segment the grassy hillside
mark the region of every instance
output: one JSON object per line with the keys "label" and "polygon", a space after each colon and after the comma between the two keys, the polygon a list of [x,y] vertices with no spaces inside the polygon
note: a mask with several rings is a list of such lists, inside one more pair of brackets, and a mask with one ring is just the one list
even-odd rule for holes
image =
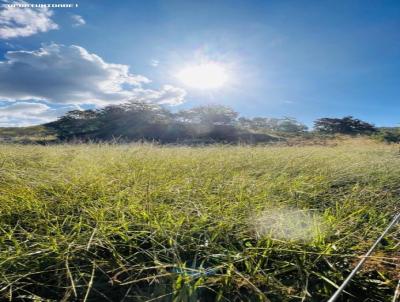
{"label": "grassy hillside", "polygon": [[53,140],[56,138],[54,133],[48,128],[42,125],[37,126],[21,127],[0,127],[0,142],[17,142],[17,143],[45,141]]}
{"label": "grassy hillside", "polygon": [[[150,145],[68,145],[42,146],[0,145],[0,295],[3,299],[31,301],[31,299],[105,301],[322,301],[328,298],[387,224],[400,204],[400,158],[396,147],[352,139],[337,146],[269,147],[241,147],[215,146],[200,148],[178,147],[157,147]],[[390,301],[399,276],[399,226],[386,239],[351,283],[342,301]]]}

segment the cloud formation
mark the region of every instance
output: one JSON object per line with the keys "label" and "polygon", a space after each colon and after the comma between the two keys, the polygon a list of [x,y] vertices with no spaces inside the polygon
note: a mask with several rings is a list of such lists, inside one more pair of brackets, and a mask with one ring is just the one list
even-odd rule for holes
{"label": "cloud formation", "polygon": [[34,102],[17,102],[8,104],[0,107],[0,127],[21,126],[26,126],[45,123],[53,120],[62,115],[68,111],[80,108],[78,107],[69,105],[64,107],[55,109],[48,106],[46,104]]}
{"label": "cloud formation", "polygon": [[134,99],[138,100],[151,102],[153,103],[170,105],[172,106],[182,104],[186,95],[186,90],[170,85],[164,85],[161,90],[141,89],[134,89]]}
{"label": "cloud formation", "polygon": [[78,15],[72,15],[71,18],[73,22],[72,26],[74,27],[78,27],[86,24],[86,22],[83,18],[82,16]]}
{"label": "cloud formation", "polygon": [[34,51],[8,51],[5,56],[6,61],[0,61],[0,98],[8,100],[18,100],[37,99],[52,103],[73,104],[85,104],[104,105],[123,102],[133,98],[165,104],[175,105],[183,102],[185,91],[167,84],[160,90],[145,89],[141,86],[151,81],[142,75],[131,74],[127,65],[108,63],[96,54],[90,53],[85,49],[79,46],[66,46],[55,44],[51,44]]}
{"label": "cloud formation", "polygon": [[126,102],[130,100],[138,100],[160,104],[175,105],[183,103],[187,92],[180,88],[169,85],[165,85],[158,89],[151,89],[144,87],[150,80],[144,76],[130,73],[128,65],[110,63],[106,62],[99,56],[89,52],[82,47],[74,45],[66,46],[53,43],[32,51],[8,51],[5,55],[5,60],[0,62],[0,100],[7,101],[7,106],[0,106],[0,125],[13,125],[17,123],[32,124],[45,122],[53,120],[61,114],[71,109],[71,105],[77,106],[84,104],[99,107]]}
{"label": "cloud formation", "polygon": [[[19,37],[27,37],[42,32],[46,32],[50,30],[58,29],[58,25],[51,19],[53,12],[49,9],[45,7],[36,8],[32,7],[26,7],[10,6],[7,2],[3,2],[0,6],[0,39],[7,39]],[[24,1],[16,1],[12,4],[29,4]]]}

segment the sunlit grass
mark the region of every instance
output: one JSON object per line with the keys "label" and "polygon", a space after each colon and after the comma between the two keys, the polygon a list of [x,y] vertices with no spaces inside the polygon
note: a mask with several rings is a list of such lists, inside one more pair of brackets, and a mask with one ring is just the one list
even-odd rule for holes
{"label": "sunlit grass", "polygon": [[[400,191],[400,158],[397,147],[351,140],[337,146],[275,147],[219,146],[203,147],[163,147],[148,145],[73,145],[39,146],[0,145],[0,294],[3,299],[32,299],[106,301],[174,301],[240,301],[320,301],[326,299],[354,265],[358,258],[379,234],[399,207]],[[375,301],[384,301],[392,296],[397,281],[395,264],[399,256],[398,227],[386,239],[373,260],[353,281],[344,300],[362,301],[366,296]]]}

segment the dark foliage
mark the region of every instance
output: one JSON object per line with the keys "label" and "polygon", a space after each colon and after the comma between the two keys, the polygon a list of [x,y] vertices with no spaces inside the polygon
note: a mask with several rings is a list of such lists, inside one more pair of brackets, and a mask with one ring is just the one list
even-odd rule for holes
{"label": "dark foliage", "polygon": [[87,138],[97,131],[100,125],[100,122],[98,118],[98,112],[91,110],[79,111],[81,110],[74,110],[69,112],[56,121],[45,125],[47,127],[53,130],[57,133],[58,138],[62,140],[68,139],[74,137]]}
{"label": "dark foliage", "polygon": [[[132,141],[155,141],[162,143],[206,144],[218,142],[223,143],[252,143],[276,141],[295,136],[306,138],[316,134],[308,132],[308,127],[291,117],[279,118],[256,117],[252,118],[241,117],[231,108],[219,105],[207,105],[179,111],[175,113],[159,105],[136,101],[132,101],[124,104],[108,106],[99,110],[70,111],[56,121],[46,124],[45,127],[57,135],[58,139],[64,141],[76,140],[81,141],[106,141],[115,140],[127,142]],[[400,136],[398,131],[387,131],[382,129],[378,130],[374,125],[350,116],[340,118],[320,118],[314,122],[314,130],[322,135],[329,134],[344,134],[348,135],[365,134],[372,134],[383,141],[392,142],[400,142]]]}
{"label": "dark foliage", "polygon": [[121,105],[110,106],[97,110],[71,111],[56,121],[45,125],[46,127],[55,131],[60,140],[101,141],[107,141],[115,139],[126,141],[135,141],[139,140],[156,141],[163,143],[190,143],[199,142],[203,143],[222,142],[240,142],[249,143],[266,142],[279,139],[275,136],[268,134],[277,132],[298,133],[304,132],[307,128],[302,124],[291,118],[278,119],[256,118],[252,119],[238,118],[238,113],[231,108],[219,105],[202,106],[173,113],[161,106],[153,104],[132,101]]}
{"label": "dark foliage", "polygon": [[340,134],[347,134],[351,135],[358,134],[370,134],[376,132],[377,130],[374,125],[368,123],[358,119],[354,118],[351,116],[347,116],[342,118],[323,118],[317,119],[314,123],[314,129],[319,132],[333,134],[339,133]]}
{"label": "dark foliage", "polygon": [[400,128],[398,128],[392,127],[394,128],[383,128],[379,129],[379,132],[374,136],[378,139],[385,142],[390,143],[400,143]]}
{"label": "dark foliage", "polygon": [[284,133],[301,134],[307,132],[307,126],[297,121],[296,119],[288,117],[282,118],[274,118],[256,117],[252,119],[242,117],[238,119],[240,127],[256,131],[266,131],[278,133]]}

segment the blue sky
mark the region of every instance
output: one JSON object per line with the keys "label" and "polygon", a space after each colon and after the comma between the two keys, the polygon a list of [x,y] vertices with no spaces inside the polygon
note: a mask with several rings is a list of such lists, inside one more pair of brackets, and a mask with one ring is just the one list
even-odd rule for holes
{"label": "blue sky", "polygon": [[[36,8],[14,8],[13,12],[0,16],[0,126],[34,124],[53,119],[67,110],[102,106],[120,101],[129,96],[174,106],[174,110],[205,104],[216,103],[230,106],[245,116],[295,117],[309,125],[317,118],[350,115],[372,122],[379,126],[400,124],[400,1],[282,1],[233,1],[165,1],[88,1],[76,0],[77,8],[48,8],[44,14]],[[196,64],[200,60],[208,60],[223,65],[229,79],[223,86],[213,89],[199,89],[188,86],[177,77],[180,70],[189,64]],[[34,32],[27,31],[27,24],[34,21],[35,12],[39,14]],[[15,23],[10,16],[25,13],[22,24]],[[106,83],[100,87],[89,87],[96,80]],[[64,3],[59,1],[47,1],[44,3]],[[37,88],[42,80],[43,88]],[[28,9],[34,14],[26,14]]]}

